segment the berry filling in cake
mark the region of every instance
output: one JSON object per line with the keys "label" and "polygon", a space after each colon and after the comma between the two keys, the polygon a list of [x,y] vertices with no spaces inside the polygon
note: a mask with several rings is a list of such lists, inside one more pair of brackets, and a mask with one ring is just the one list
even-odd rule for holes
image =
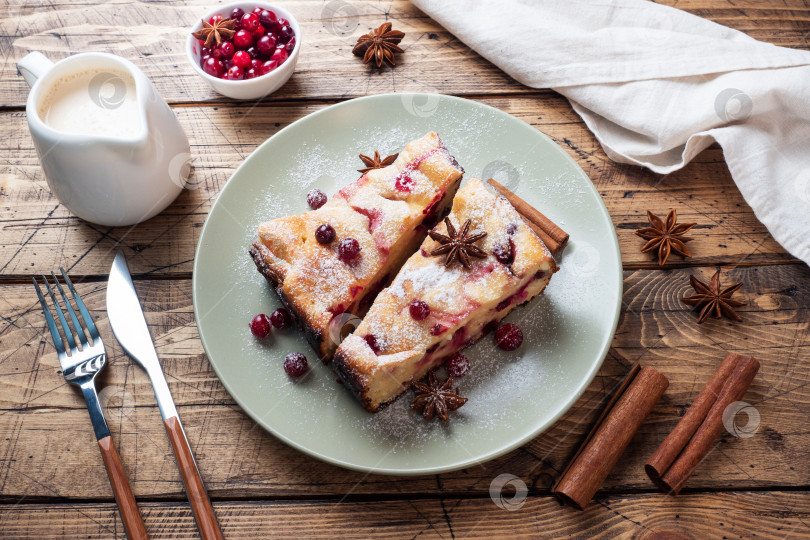
{"label": "berry filling in cake", "polygon": [[340,341],[341,328],[346,322],[345,314],[362,317],[378,292],[385,287],[407,258],[419,247],[429,229],[426,223],[435,222],[447,213],[464,172],[434,132],[408,144],[388,166],[368,169],[359,179],[330,197],[315,189],[306,196],[312,211],[267,222],[259,226],[258,237],[250,252],[260,272],[267,278],[322,360],[329,361]]}
{"label": "berry filling in cake", "polygon": [[[528,302],[544,290],[557,267],[548,249],[507,200],[489,189],[481,180],[471,179],[456,195],[450,215],[430,231],[429,236],[403,266],[391,285],[380,293],[357,329],[341,343],[334,358],[334,367],[346,386],[353,392],[368,411],[374,412],[400,395],[415,381],[488,333],[494,331],[515,306]],[[501,348],[519,347],[522,337],[518,341],[516,327],[502,332]]]}

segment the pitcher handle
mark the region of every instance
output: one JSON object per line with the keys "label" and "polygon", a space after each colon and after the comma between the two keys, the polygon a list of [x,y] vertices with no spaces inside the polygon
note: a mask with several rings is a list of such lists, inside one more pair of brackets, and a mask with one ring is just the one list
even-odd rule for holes
{"label": "pitcher handle", "polygon": [[29,87],[33,87],[37,80],[53,67],[55,64],[40,52],[34,51],[22,58],[17,65],[18,72],[23,76]]}

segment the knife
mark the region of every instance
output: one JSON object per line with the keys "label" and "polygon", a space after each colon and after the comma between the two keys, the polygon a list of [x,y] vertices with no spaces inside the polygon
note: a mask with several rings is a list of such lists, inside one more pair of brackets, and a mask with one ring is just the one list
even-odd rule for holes
{"label": "knife", "polygon": [[128,267],[123,251],[119,250],[112,265],[108,282],[106,299],[108,316],[113,333],[127,354],[145,369],[151,381],[157,401],[182,477],[190,504],[202,539],[223,539],[222,534],[180,420],[172,397],[158,358]]}

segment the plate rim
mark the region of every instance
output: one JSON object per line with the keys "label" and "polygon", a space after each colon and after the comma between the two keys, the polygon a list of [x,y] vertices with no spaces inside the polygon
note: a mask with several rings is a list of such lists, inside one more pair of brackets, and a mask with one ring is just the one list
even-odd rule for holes
{"label": "plate rim", "polygon": [[192,270],[192,300],[195,325],[207,359],[221,383],[243,412],[266,431],[289,446],[319,460],[351,470],[369,473],[394,476],[418,476],[451,472],[488,462],[516,449],[542,434],[572,408],[592,382],[609,352],[619,322],[623,295],[623,264],[617,235],[614,226],[610,227],[611,246],[615,252],[618,266],[619,288],[611,326],[598,353],[599,359],[592,367],[562,407],[544,425],[502,445],[485,454],[460,460],[452,464],[407,469],[367,466],[349,462],[322,453],[307,447],[274,430],[249,408],[225,380],[209,352],[209,348],[198,323],[198,276],[199,253],[209,225],[211,215],[219,203],[221,197],[231,185],[231,181],[248,162],[275,138],[280,137],[295,126],[339,108],[355,105],[359,102],[387,99],[406,96],[428,98],[438,95],[441,99],[462,102],[494,111],[496,115],[501,115],[517,121],[543,138],[570,164],[588,180],[587,186],[596,197],[603,214],[612,225],[612,218],[601,196],[593,182],[576,161],[545,133],[521,119],[493,106],[470,99],[446,94],[414,92],[395,92],[358,97],[333,104],[299,118],[269,137],[252,151],[232,173],[216,197],[207,214],[196,245]]}

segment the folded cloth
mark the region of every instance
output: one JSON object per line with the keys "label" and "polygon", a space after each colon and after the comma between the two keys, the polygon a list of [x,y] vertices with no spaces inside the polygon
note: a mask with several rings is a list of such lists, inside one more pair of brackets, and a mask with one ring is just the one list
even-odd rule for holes
{"label": "folded cloth", "polygon": [[537,88],[551,88],[567,97],[613,161],[641,165],[663,175],[681,168],[715,140],[721,146],[734,181],[757,217],[784,248],[810,265],[810,53],[760,42],[742,33],[679,10],[642,0],[411,0],[414,4],[477,52],[523,84]]}

